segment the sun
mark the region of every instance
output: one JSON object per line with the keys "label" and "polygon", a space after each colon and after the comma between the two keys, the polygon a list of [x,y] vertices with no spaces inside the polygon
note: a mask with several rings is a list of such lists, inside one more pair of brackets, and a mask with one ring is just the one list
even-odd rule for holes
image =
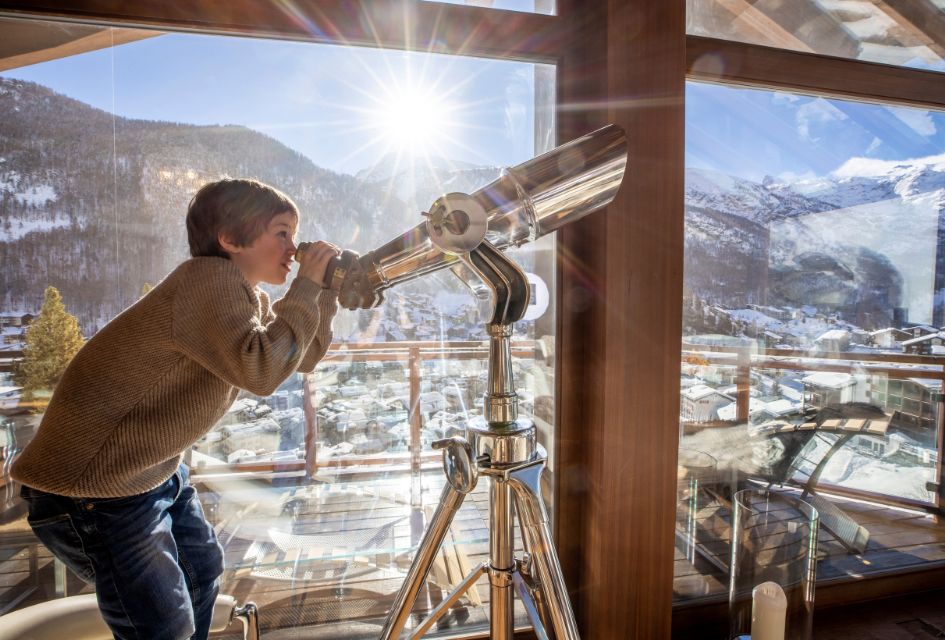
{"label": "sun", "polygon": [[378,139],[387,150],[414,155],[428,155],[453,136],[455,108],[446,97],[434,89],[417,86],[398,86],[385,91],[377,99],[369,117],[369,126],[376,131]]}

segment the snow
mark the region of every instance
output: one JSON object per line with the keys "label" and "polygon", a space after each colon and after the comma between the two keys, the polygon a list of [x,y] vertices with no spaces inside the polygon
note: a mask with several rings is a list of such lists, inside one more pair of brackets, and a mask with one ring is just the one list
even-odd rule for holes
{"label": "snow", "polygon": [[57,194],[55,188],[47,184],[41,183],[30,186],[22,185],[22,176],[16,171],[6,172],[5,177],[0,178],[0,191],[9,193],[17,200],[23,204],[37,206],[43,205],[49,201],[53,201],[57,199]]}
{"label": "snow", "polygon": [[803,408],[803,404],[798,402],[792,402],[786,399],[775,400],[766,404],[764,411],[775,417],[778,417],[795,413],[799,413]]}
{"label": "snow", "polygon": [[856,157],[848,160],[831,174],[835,179],[853,178],[901,176],[917,167],[927,167],[937,171],[945,171],[945,154],[936,155],[919,158],[903,160],[884,160],[869,158]]}
{"label": "snow", "polygon": [[823,480],[859,490],[884,495],[891,495],[923,501],[930,501],[930,493],[926,488],[925,483],[934,479],[933,467],[907,466],[858,456],[854,457],[851,451],[849,467],[843,469],[844,476],[828,475],[829,468],[822,476]]}
{"label": "snow", "polygon": [[731,319],[767,327],[779,327],[784,326],[782,322],[765,314],[753,309],[736,309],[730,311]]}
{"label": "snow", "polygon": [[[931,322],[932,314],[939,207],[919,198],[907,199],[896,197],[873,202],[772,222],[770,230],[772,261],[789,263],[798,255],[817,247],[850,264],[855,264],[855,258],[842,255],[858,247],[866,248],[886,257],[903,277],[902,306],[908,308],[908,318],[918,322]],[[904,225],[908,225],[909,233],[902,233]]]}
{"label": "snow", "polygon": [[846,373],[826,372],[817,372],[803,377],[803,382],[806,384],[819,387],[836,389],[845,387],[855,383],[855,381],[851,375]]}
{"label": "snow", "polygon": [[[4,222],[4,226],[0,228],[0,241],[10,242],[15,241],[33,232],[47,232],[59,228],[68,228],[72,225],[70,219],[65,214],[57,214],[51,219],[21,218],[9,217]],[[7,220],[9,223],[9,230],[5,229]]]}
{"label": "snow", "polygon": [[715,389],[705,385],[695,385],[682,392],[682,395],[692,400],[698,400],[717,394],[724,397],[724,395]]}
{"label": "snow", "polygon": [[849,339],[850,335],[848,331],[840,329],[831,329],[818,336],[817,341],[828,340],[842,340]]}

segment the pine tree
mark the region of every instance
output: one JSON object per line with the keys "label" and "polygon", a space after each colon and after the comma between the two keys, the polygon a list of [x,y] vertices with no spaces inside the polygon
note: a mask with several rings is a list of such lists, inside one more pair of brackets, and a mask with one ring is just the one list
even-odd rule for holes
{"label": "pine tree", "polygon": [[23,388],[23,394],[26,399],[30,399],[35,391],[54,388],[67,366],[84,342],[77,318],[66,311],[59,292],[54,286],[48,286],[45,291],[44,303],[39,314],[30,324],[25,336],[24,357],[14,374],[15,383]]}

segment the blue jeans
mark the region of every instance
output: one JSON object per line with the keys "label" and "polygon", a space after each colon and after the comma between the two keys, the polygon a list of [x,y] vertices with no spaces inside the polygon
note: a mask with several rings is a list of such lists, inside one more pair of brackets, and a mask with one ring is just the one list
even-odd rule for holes
{"label": "blue jeans", "polygon": [[72,498],[47,493],[24,486],[20,494],[29,504],[28,520],[35,534],[53,554],[81,578],[95,587],[100,611],[115,637],[120,640],[162,640],[205,639],[208,634],[223,567],[223,553],[212,527],[207,523],[195,489],[188,483],[188,469],[182,464],[173,476],[155,489],[140,495],[110,499]]}

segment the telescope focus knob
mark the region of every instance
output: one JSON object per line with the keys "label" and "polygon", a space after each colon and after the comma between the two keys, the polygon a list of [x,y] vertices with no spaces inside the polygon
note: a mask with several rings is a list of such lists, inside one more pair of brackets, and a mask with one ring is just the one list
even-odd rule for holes
{"label": "telescope focus knob", "polygon": [[426,218],[425,223],[427,234],[435,246],[448,255],[461,255],[473,250],[480,245],[485,237],[488,226],[487,214],[484,208],[477,200],[465,193],[453,192],[440,197],[432,205],[429,212],[422,213]]}
{"label": "telescope focus knob", "polygon": [[348,250],[344,250],[337,256],[332,258],[327,265],[324,280],[327,288],[339,293],[346,276],[351,267],[352,263],[358,259],[358,254]]}

